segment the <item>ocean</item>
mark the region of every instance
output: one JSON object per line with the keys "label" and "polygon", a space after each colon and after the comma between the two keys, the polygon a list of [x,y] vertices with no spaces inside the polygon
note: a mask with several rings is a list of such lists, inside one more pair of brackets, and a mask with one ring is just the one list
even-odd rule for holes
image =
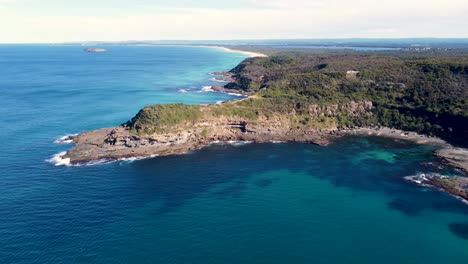
{"label": "ocean", "polygon": [[433,172],[449,174],[457,173],[440,163],[432,154],[434,147],[384,138],[355,136],[343,138],[326,147],[300,143],[238,144],[217,144],[189,154],[82,166],[59,166],[49,161],[53,155],[67,150],[71,145],[54,143],[59,137],[92,129],[114,126],[126,122],[144,106],[157,103],[180,102],[193,104],[218,102],[237,98],[231,95],[209,91],[206,87],[217,83],[209,73],[234,68],[246,55],[213,48],[191,47],[109,46],[106,53],[84,53],[81,46],[39,45],[0,45],[1,130],[0,189],[0,263],[313,263],[465,263],[468,259],[468,206],[450,195],[406,181],[405,176]]}

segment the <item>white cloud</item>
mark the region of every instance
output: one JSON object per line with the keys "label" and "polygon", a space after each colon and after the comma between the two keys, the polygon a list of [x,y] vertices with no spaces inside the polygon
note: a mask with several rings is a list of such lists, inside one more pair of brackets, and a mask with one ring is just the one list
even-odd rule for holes
{"label": "white cloud", "polygon": [[[468,37],[468,32],[465,26],[465,17],[468,12],[468,0],[452,0],[449,5],[437,0],[403,0],[381,1],[360,0],[350,1],[337,0],[319,1],[293,0],[277,0],[268,2],[264,8],[258,8],[261,2],[252,0],[258,7],[229,9],[213,8],[172,8],[157,6],[145,6],[144,15],[113,15],[95,15],[77,14],[73,16],[65,16],[61,15],[47,16],[38,13],[27,15],[18,10],[10,10],[0,9],[0,42],[50,42],[96,40],[165,39],[206,39],[273,38],[319,38],[344,37]],[[0,5],[6,0],[0,0]]]}

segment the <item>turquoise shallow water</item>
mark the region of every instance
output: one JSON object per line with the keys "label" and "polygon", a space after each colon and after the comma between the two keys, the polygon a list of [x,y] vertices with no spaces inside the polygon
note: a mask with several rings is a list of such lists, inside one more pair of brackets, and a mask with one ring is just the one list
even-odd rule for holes
{"label": "turquoise shallow water", "polygon": [[56,153],[66,150],[70,146],[54,144],[54,140],[66,134],[122,123],[130,118],[144,105],[161,102],[205,103],[231,99],[229,95],[201,91],[202,86],[211,84],[209,72],[232,68],[246,56],[207,48],[162,47],[108,47],[109,52],[101,54],[88,54],[73,46],[0,46],[0,78],[2,131],[2,154],[0,164],[0,263],[441,263],[464,263],[468,258],[468,206],[446,194],[406,182],[402,177],[422,172],[453,173],[432,157],[432,147],[374,137],[347,137],[327,147],[304,144],[267,144],[215,145],[187,155],[156,158],[132,162],[123,161],[95,166],[59,167],[45,161]]}

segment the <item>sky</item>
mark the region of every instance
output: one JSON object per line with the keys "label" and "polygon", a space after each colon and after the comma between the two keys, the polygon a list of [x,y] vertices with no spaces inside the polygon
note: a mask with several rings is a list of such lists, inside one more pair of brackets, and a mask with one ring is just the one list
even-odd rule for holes
{"label": "sky", "polygon": [[0,43],[50,43],[80,41],[166,40],[223,40],[246,39],[293,39],[316,38],[398,38],[419,37],[468,38],[468,0],[303,0],[164,0],[0,0]]}

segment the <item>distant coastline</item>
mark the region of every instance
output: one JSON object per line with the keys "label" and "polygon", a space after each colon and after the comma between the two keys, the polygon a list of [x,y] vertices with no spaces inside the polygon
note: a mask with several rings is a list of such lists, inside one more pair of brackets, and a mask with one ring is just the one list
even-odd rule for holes
{"label": "distant coastline", "polygon": [[262,53],[256,52],[247,51],[235,49],[230,48],[223,46],[198,46],[201,47],[208,47],[220,49],[227,52],[238,53],[244,54],[250,57],[268,57],[268,55]]}
{"label": "distant coastline", "polygon": [[228,46],[216,45],[201,45],[179,44],[181,45],[175,44],[134,44],[131,46],[137,46],[158,47],[188,47],[209,48],[222,50],[226,52],[233,53],[238,53],[246,55],[249,57],[268,57],[268,55],[263,53],[230,48]]}

